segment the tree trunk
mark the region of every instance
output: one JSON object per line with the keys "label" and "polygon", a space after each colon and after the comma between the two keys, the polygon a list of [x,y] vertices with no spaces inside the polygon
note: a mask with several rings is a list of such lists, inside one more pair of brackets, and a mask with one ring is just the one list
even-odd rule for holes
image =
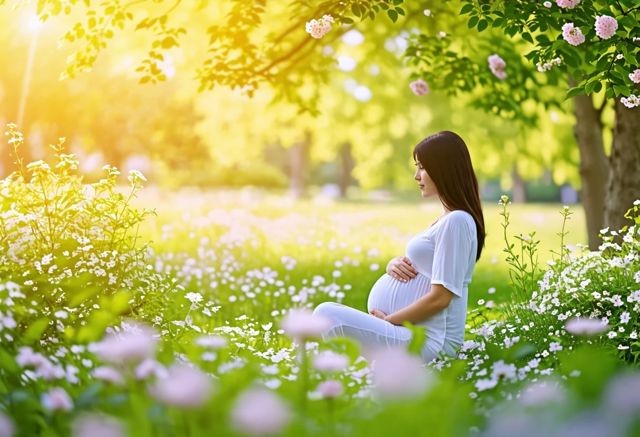
{"label": "tree trunk", "polygon": [[609,161],[611,171],[609,176],[605,209],[605,223],[612,230],[617,230],[631,223],[624,215],[628,209],[632,207],[635,200],[640,199],[640,110],[627,108],[616,98],[615,107],[615,122],[612,149]]}
{"label": "tree trunk", "polygon": [[604,226],[604,218],[606,186],[609,175],[609,165],[604,151],[603,136],[603,131],[600,111],[595,108],[591,96],[580,95],[574,98],[574,107],[576,118],[576,123],[574,127],[574,131],[580,154],[580,165],[579,169],[582,187],[582,202],[586,220],[589,250],[597,250],[600,243],[599,232]]}
{"label": "tree trunk", "polygon": [[351,173],[353,169],[353,158],[351,152],[351,147],[350,143],[343,143],[340,149],[339,155],[338,172],[338,181],[340,196],[343,199],[347,197],[347,190],[352,180],[352,177]]}
{"label": "tree trunk", "polygon": [[304,140],[294,145],[290,150],[290,193],[295,199],[299,199],[304,195],[305,189],[305,178],[307,170],[308,159],[310,144],[310,137],[309,133],[305,133]]}
{"label": "tree trunk", "polygon": [[525,186],[524,182],[522,178],[517,171],[517,167],[514,162],[512,170],[512,201],[515,203],[526,203],[527,199]]}

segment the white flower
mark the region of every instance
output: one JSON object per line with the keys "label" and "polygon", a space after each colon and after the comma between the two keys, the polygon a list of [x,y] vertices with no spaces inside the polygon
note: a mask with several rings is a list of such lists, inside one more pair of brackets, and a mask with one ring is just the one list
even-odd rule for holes
{"label": "white flower", "polygon": [[142,182],[146,182],[147,180],[146,178],[140,171],[136,170],[130,170],[128,176],[128,181],[133,185],[139,184]]}
{"label": "white flower", "polygon": [[195,342],[198,346],[214,349],[219,349],[224,347],[227,345],[227,341],[225,337],[217,335],[212,335],[208,336],[202,336],[197,338]]}
{"label": "white flower", "polygon": [[169,368],[164,378],[159,378],[149,391],[155,398],[168,405],[186,408],[193,408],[201,406],[208,401],[212,392],[213,388],[212,380],[209,376],[198,369],[186,365],[176,364]]}
{"label": "white flower", "polygon": [[552,352],[557,352],[562,350],[563,348],[561,344],[557,342],[551,342],[549,345],[549,351]]}
{"label": "white flower", "polygon": [[185,295],[185,298],[194,304],[201,302],[203,300],[203,296],[199,293],[195,292],[190,292]]}
{"label": "white flower", "polygon": [[41,398],[41,401],[44,408],[51,411],[55,411],[59,410],[70,411],[73,407],[73,403],[70,397],[64,389],[59,387],[56,387],[43,394]]}
{"label": "white flower", "polygon": [[594,335],[602,333],[608,329],[607,323],[602,320],[594,319],[587,319],[573,318],[566,323],[565,326],[566,331],[574,335]]}
{"label": "white flower", "polygon": [[629,322],[630,318],[630,313],[626,311],[621,314],[620,319],[621,323],[625,324]]}
{"label": "white flower", "polygon": [[280,434],[291,419],[291,413],[289,407],[275,394],[262,388],[252,388],[242,393],[237,399],[233,407],[231,414],[231,421],[234,428],[240,432],[255,436],[259,436],[271,434]]}
{"label": "white flower", "polygon": [[497,379],[493,378],[491,379],[478,379],[475,384],[476,389],[479,391],[484,391],[495,387],[498,383]]}

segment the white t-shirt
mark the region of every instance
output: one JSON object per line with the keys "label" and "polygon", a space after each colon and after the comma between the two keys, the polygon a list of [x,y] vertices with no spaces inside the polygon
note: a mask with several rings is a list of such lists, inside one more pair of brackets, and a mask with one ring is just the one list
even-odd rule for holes
{"label": "white t-shirt", "polygon": [[425,231],[417,235],[408,242],[406,249],[406,255],[412,262],[415,269],[430,280],[430,284],[441,284],[454,294],[449,306],[419,324],[427,327],[428,342],[433,348],[437,348],[448,354],[453,354],[456,348],[462,345],[464,338],[468,296],[468,288],[476,262],[477,242],[476,226],[473,217],[465,211],[455,210],[443,216]]}
{"label": "white t-shirt", "polygon": [[378,309],[387,314],[393,313],[411,304],[429,292],[432,284],[441,284],[451,291],[454,295],[448,307],[415,325],[426,327],[427,340],[424,347],[430,350],[430,356],[434,356],[441,352],[451,355],[463,344],[466,318],[468,288],[475,264],[477,241],[475,222],[470,214],[464,211],[456,210],[445,215],[427,229],[413,237],[406,246],[406,254],[419,274],[407,282],[400,281],[385,273],[374,284],[368,296],[368,310]]}

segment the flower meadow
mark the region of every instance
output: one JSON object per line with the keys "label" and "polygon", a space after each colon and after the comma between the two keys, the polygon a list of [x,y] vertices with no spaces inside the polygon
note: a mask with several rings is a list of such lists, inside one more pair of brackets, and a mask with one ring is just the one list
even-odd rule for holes
{"label": "flower meadow", "polygon": [[329,219],[302,212],[280,215],[258,210],[250,194],[232,195],[247,204],[232,209],[185,197],[156,211],[137,207],[145,179],[138,171],[121,176],[115,167],[105,166],[105,178],[88,184],[77,173],[78,161],[65,152],[63,139],[52,147],[52,160],[25,164],[20,160],[21,134],[11,125],[7,136],[20,170],[0,182],[0,337],[0,436],[63,435],[85,436],[324,435],[566,435],[587,429],[595,435],[633,435],[639,431],[640,389],[638,323],[640,308],[640,201],[628,212],[629,226],[620,230],[602,230],[603,243],[597,252],[568,248],[566,231],[572,224],[571,210],[562,208],[556,255],[547,263],[538,260],[540,243],[534,233],[511,236],[511,207],[504,197],[499,208],[502,223],[490,222],[488,232],[504,235],[503,257],[494,263],[503,265],[511,282],[500,286],[509,296],[471,304],[480,292],[470,298],[467,337],[458,357],[421,363],[416,343],[405,349],[367,351],[348,338],[321,339],[327,322],[310,314],[321,301],[336,301],[362,308],[369,288],[385,268],[384,244],[402,247],[408,236],[389,222],[363,241],[360,237],[372,227],[370,212],[335,213]]}

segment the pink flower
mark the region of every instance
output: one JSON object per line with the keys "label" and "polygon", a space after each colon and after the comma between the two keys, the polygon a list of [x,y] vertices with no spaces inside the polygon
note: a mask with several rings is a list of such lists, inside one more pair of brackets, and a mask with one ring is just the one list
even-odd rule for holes
{"label": "pink flower", "polygon": [[252,435],[257,436],[280,433],[290,420],[291,414],[288,406],[275,394],[263,388],[254,388],[246,391],[241,394],[236,401],[231,414],[231,420],[233,425],[238,431]]}
{"label": "pink flower", "polygon": [[15,431],[15,427],[11,418],[0,412],[0,437],[9,437],[13,436]]}
{"label": "pink flower", "polygon": [[425,394],[430,382],[431,378],[430,374],[419,357],[410,354],[402,347],[392,347],[373,351],[371,358],[373,365],[372,373],[373,375],[373,384],[376,392],[386,398],[397,398],[419,396]]}
{"label": "pink flower", "polygon": [[573,23],[565,23],[562,28],[563,33],[563,37],[570,45],[577,46],[585,42],[585,36],[578,27],[574,27]]}
{"label": "pink flower", "polygon": [[332,322],[323,316],[315,315],[310,311],[306,309],[291,309],[281,322],[281,326],[285,333],[297,341],[300,342],[310,338],[318,337],[331,328]]}
{"label": "pink flower", "polygon": [[341,371],[345,369],[349,364],[349,360],[346,356],[329,350],[318,353],[313,360],[313,364],[314,368],[320,371],[325,371],[329,372],[336,371]]}
{"label": "pink flower", "polygon": [[41,398],[41,402],[44,408],[51,411],[55,411],[59,410],[70,411],[73,407],[73,403],[70,397],[64,389],[59,387],[56,387],[43,394]]}
{"label": "pink flower", "polygon": [[74,421],[73,426],[73,437],[124,437],[126,434],[123,425],[115,419],[101,414],[84,414]]}
{"label": "pink flower", "polygon": [[634,71],[634,72],[629,74],[629,77],[631,81],[637,84],[640,83],[640,68],[635,70]]}
{"label": "pink flower", "polygon": [[429,93],[430,91],[429,87],[427,83],[427,82],[422,79],[418,79],[410,83],[409,85],[414,94],[418,96],[423,96]]}
{"label": "pink flower", "polygon": [[313,19],[306,23],[305,28],[307,33],[308,33],[314,38],[318,39],[323,37],[327,33],[331,30],[331,25],[334,21],[333,17],[329,15],[325,15],[319,19]]}
{"label": "pink flower", "polygon": [[334,380],[329,380],[323,382],[319,384],[317,390],[323,398],[335,398],[341,395],[344,391],[343,385],[340,381]]}
{"label": "pink flower", "polygon": [[121,364],[129,362],[139,362],[154,355],[157,341],[155,337],[155,331],[151,328],[142,324],[128,325],[128,329],[118,333],[112,333],[108,335],[100,342],[94,345],[93,351],[104,361],[115,364]]}
{"label": "pink flower", "polygon": [[94,369],[92,373],[94,378],[109,382],[116,385],[120,385],[124,384],[124,379],[122,375],[115,369],[111,367],[105,366],[101,366]]}
{"label": "pink flower", "polygon": [[185,365],[176,364],[169,368],[165,377],[157,380],[154,386],[149,389],[150,393],[158,400],[168,405],[186,408],[193,408],[200,407],[209,400],[213,387],[210,377],[198,369]]}
{"label": "pink flower", "polygon": [[507,75],[505,71],[504,71],[506,67],[506,63],[498,54],[494,54],[488,57],[489,67],[492,73],[501,80],[505,79]]}
{"label": "pink flower", "polygon": [[640,106],[640,97],[637,96],[632,94],[628,97],[622,97],[620,100],[622,104],[628,108],[632,108]]}
{"label": "pink flower", "polygon": [[148,378],[152,376],[162,378],[166,377],[167,373],[166,369],[159,363],[153,359],[148,358],[143,361],[137,366],[135,370],[135,374],[136,378],[140,380]]}
{"label": "pink flower", "polygon": [[616,32],[618,28],[618,23],[616,19],[610,16],[604,15],[597,17],[595,23],[595,28],[597,36],[603,39],[608,39],[612,37]]}
{"label": "pink flower", "polygon": [[562,8],[571,9],[575,8],[580,2],[580,0],[556,0],[557,5]]}
{"label": "pink flower", "polygon": [[608,329],[608,325],[601,320],[597,319],[587,319],[573,318],[566,323],[565,328],[568,333],[575,335],[594,335],[602,333]]}

